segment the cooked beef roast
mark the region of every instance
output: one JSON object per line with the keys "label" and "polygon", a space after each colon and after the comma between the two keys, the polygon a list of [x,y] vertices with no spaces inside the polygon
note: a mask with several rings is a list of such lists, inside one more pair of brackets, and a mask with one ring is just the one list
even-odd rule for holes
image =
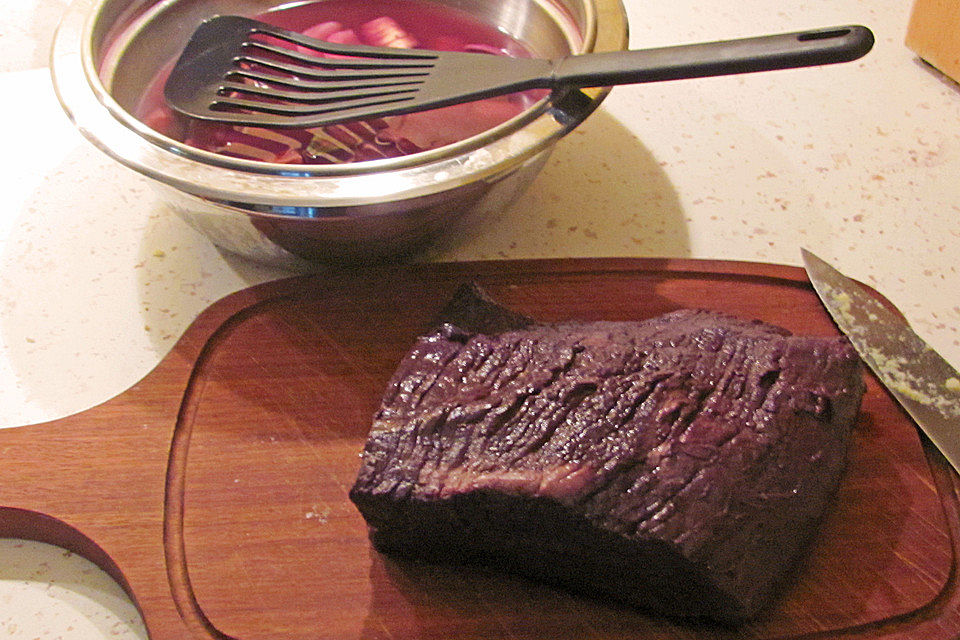
{"label": "cooked beef roast", "polygon": [[462,292],[438,329],[418,339],[390,381],[363,452],[361,470],[350,495],[368,524],[376,549],[422,560],[481,563],[585,593],[602,594],[672,616],[699,616],[734,623],[754,616],[766,606],[807,543],[835,490],[845,462],[848,438],[864,389],[858,358],[844,339],[793,336],[778,327],[710,311],[681,310],[641,322],[576,322],[537,325],[469,291]]}

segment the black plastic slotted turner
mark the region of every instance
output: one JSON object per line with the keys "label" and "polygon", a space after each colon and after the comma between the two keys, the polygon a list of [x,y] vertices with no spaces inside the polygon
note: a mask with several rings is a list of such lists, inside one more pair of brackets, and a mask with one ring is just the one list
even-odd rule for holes
{"label": "black plastic slotted turner", "polygon": [[858,59],[871,49],[875,38],[864,26],[845,26],[732,40],[629,51],[578,55],[555,60],[507,57],[478,53],[444,52],[329,43],[240,16],[218,16],[205,21],[192,36],[167,81],[164,96],[172,108],[193,118],[245,125],[284,127],[310,127],[422,110],[536,88],[593,87],[745,73],[837,63]]}

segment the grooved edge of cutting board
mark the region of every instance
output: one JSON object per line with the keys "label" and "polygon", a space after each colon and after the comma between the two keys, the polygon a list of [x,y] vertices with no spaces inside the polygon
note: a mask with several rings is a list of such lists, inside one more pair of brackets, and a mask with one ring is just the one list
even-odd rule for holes
{"label": "grooved edge of cutting board", "polygon": [[[7,462],[0,471],[0,534],[53,543],[83,554],[117,578],[140,609],[152,639],[229,638],[257,640],[285,637],[602,637],[738,638],[833,637],[953,638],[960,633],[960,597],[955,582],[958,531],[957,478],[871,376],[850,465],[837,501],[796,578],[767,617],[738,630],[674,623],[608,603],[580,599],[546,587],[478,570],[420,566],[384,558],[370,549],[359,518],[341,495],[368,427],[359,419],[376,401],[392,365],[458,284],[475,280],[513,308],[542,320],[644,318],[682,306],[702,306],[766,320],[800,333],[837,334],[799,269],[764,264],[690,260],[582,259],[420,265],[296,278],[254,287],[228,297],[201,314],[165,359],[144,379],[113,400],[63,420],[0,432],[0,448]],[[851,581],[874,575],[872,585]]]}

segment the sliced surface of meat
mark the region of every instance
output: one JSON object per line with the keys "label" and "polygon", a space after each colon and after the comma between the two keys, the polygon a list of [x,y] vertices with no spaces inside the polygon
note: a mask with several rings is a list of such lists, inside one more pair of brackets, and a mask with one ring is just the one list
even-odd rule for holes
{"label": "sliced surface of meat", "polygon": [[844,339],[793,336],[778,327],[704,310],[682,310],[644,321],[538,324],[500,307],[474,289],[458,293],[439,328],[419,338],[397,368],[384,395],[362,455],[361,469],[349,495],[369,525],[371,539],[377,550],[420,560],[483,564],[588,594],[601,594],[666,615],[703,617],[735,623],[755,616],[768,605],[802,553],[836,488],[845,463],[849,436],[864,390],[859,360]]}

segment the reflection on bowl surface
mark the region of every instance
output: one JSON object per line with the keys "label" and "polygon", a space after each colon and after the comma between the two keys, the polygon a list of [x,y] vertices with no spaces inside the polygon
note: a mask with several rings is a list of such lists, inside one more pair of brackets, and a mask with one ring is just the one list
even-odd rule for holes
{"label": "reflection on bowl surface", "polygon": [[[467,48],[552,58],[583,52],[622,49],[626,44],[626,25],[620,0],[339,0],[280,5],[273,0],[77,0],[65,14],[55,39],[52,63],[55,87],[65,109],[86,136],[120,162],[153,179],[166,203],[223,249],[266,263],[294,265],[307,261],[333,263],[394,259],[418,248],[457,221],[473,221],[488,211],[504,207],[523,191],[545,162],[554,144],[587,117],[606,96],[606,88],[504,97],[488,107],[482,102],[465,105],[462,113],[441,110],[357,124],[289,132],[237,129],[223,125],[197,127],[172,116],[160,99],[163,78],[198,24],[210,16],[231,13],[263,17],[279,25],[325,37],[358,39],[380,44],[408,45],[412,41],[422,48]],[[466,128],[460,125],[463,113],[474,114]],[[438,20],[412,20],[427,13]]]}

